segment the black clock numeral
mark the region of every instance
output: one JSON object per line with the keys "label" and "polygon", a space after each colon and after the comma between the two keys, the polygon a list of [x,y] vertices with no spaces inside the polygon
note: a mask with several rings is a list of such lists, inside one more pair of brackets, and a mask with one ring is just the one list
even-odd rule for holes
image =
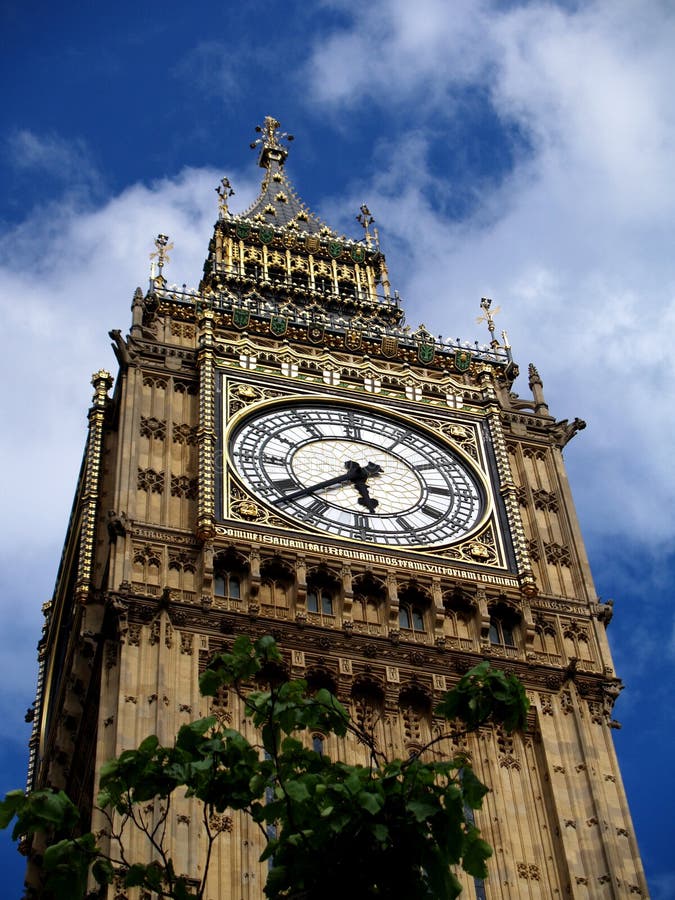
{"label": "black clock numeral", "polygon": [[353,415],[349,414],[347,417],[347,423],[344,428],[346,436],[354,440],[361,440],[361,430],[359,426],[355,421]]}
{"label": "black clock numeral", "polygon": [[292,479],[288,478],[277,481],[274,481],[275,488],[282,492],[290,491],[298,488],[298,484]]}
{"label": "black clock numeral", "polygon": [[263,453],[262,456],[262,462],[269,465],[284,465],[285,461],[283,458],[274,455]]}
{"label": "black clock numeral", "polygon": [[435,520],[441,517],[443,513],[439,510],[435,508],[428,505],[421,506],[420,512],[430,518]]}
{"label": "black clock numeral", "polygon": [[310,415],[302,411],[297,411],[294,417],[305,431],[311,436],[315,438],[321,438],[324,436],[314,423]]}
{"label": "black clock numeral", "polygon": [[303,513],[307,516],[323,516],[328,511],[329,507],[328,505],[318,498],[312,498],[311,502],[306,505],[304,503],[302,506]]}
{"label": "black clock numeral", "polygon": [[353,513],[354,528],[358,533],[360,538],[365,538],[368,530],[368,521],[367,517],[359,513]]}
{"label": "black clock numeral", "polygon": [[449,488],[445,486],[440,486],[428,485],[428,493],[441,496],[448,496],[452,493]]}

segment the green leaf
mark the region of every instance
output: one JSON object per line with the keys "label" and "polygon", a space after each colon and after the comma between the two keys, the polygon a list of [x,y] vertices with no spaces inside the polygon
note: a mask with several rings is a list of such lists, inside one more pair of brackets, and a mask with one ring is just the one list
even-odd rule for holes
{"label": "green leaf", "polygon": [[93,863],[91,871],[94,878],[99,885],[106,885],[112,883],[114,876],[114,869],[109,859],[99,858]]}
{"label": "green leaf", "polygon": [[138,748],[138,753],[146,755],[152,755],[159,745],[159,738],[155,735],[150,735],[142,741]]}
{"label": "green leaf", "polygon": [[26,804],[26,796],[23,790],[15,790],[7,793],[2,801],[0,801],[0,829],[5,829],[10,823],[15,816],[19,814]]}
{"label": "green leaf", "polygon": [[384,806],[384,801],[382,797],[368,791],[361,791],[357,797],[358,802],[360,806],[372,815],[377,815]]}
{"label": "green leaf", "polygon": [[285,784],[284,787],[285,792],[289,798],[297,803],[302,803],[309,799],[310,795],[308,790],[304,782],[300,780],[295,781],[291,781]]}
{"label": "green leaf", "polygon": [[462,858],[462,865],[466,872],[474,877],[483,879],[487,877],[487,860],[492,856],[492,849],[489,844],[482,839],[478,830],[474,827],[470,827],[466,832]]}
{"label": "green leaf", "polygon": [[461,784],[464,801],[471,809],[478,809],[481,807],[483,798],[488,792],[488,788],[478,779],[470,766],[466,765],[461,769]]}
{"label": "green leaf", "polygon": [[418,800],[410,800],[407,805],[407,808],[413,815],[418,822],[423,822],[438,812],[438,805],[428,801]]}

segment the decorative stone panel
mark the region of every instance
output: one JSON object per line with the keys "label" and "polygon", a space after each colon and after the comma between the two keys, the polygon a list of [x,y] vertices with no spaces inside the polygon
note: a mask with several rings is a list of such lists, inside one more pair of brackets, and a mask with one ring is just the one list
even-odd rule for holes
{"label": "decorative stone panel", "polygon": [[165,483],[165,478],[164,473],[151,469],[142,469],[138,467],[137,484],[138,489],[150,493],[156,493],[163,494]]}

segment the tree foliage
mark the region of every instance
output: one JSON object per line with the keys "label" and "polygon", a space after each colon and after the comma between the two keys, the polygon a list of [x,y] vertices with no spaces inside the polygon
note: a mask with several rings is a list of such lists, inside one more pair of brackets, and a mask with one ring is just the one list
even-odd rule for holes
{"label": "tree foliage", "polygon": [[[108,821],[108,842],[104,853],[91,833],[78,834],[78,811],[62,791],[10,792],[0,804],[0,828],[14,821],[13,837],[38,835],[47,847],[41,862],[46,894],[56,900],[77,900],[86,896],[88,877],[103,886],[117,877],[124,886],[139,886],[175,900],[204,897],[209,859],[220,834],[213,817],[230,809],[244,812],[259,826],[266,845],[260,860],[271,860],[264,893],[269,900],[330,900],[345,897],[422,900],[457,897],[462,888],[453,870],[460,866],[471,876],[484,879],[491,850],[466,812],[480,807],[487,789],[474,774],[465,756],[443,759],[436,746],[449,735],[451,728],[406,760],[386,758],[372,733],[357,726],[334,695],[323,689],[311,693],[305,680],[283,680],[282,657],[274,640],[267,635],[253,644],[247,636],[239,636],[230,651],[216,656],[200,679],[201,693],[212,697],[222,690],[234,690],[242,699],[261,742],[253,744],[239,731],[224,727],[214,715],[182,726],[172,747],[161,746],[156,736],[147,737],[136,750],[127,750],[102,768],[98,804]],[[481,663],[466,674],[445,696],[435,711],[454,730],[472,731],[491,721],[510,731],[524,728],[528,703],[519,680]],[[206,865],[201,882],[176,872],[165,845],[166,826],[173,797],[200,801],[206,842]],[[343,737],[351,732],[369,751],[369,766],[350,765],[311,749],[306,734]],[[147,837],[152,862],[131,861],[126,857],[125,836],[134,826]],[[157,800],[154,816],[148,813],[148,803]]]}

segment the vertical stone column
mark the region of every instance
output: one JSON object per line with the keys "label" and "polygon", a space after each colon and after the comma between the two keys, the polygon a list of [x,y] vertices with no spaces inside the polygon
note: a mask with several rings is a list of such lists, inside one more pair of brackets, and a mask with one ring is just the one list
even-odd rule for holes
{"label": "vertical stone column", "polygon": [[479,373],[479,379],[485,396],[490,402],[488,421],[496,463],[499,482],[499,489],[503,499],[511,536],[521,588],[525,596],[535,596],[537,590],[521,517],[515,484],[512,477],[507,448],[499,413],[499,407],[495,390],[492,382],[493,374],[490,367],[486,366]]}
{"label": "vertical stone column", "polygon": [[93,404],[88,414],[89,426],[84,477],[84,486],[82,494],[82,512],[79,555],[75,593],[77,602],[86,603],[92,584],[93,559],[95,549],[96,521],[101,473],[103,434],[106,408],[108,400],[107,394],[113,383],[111,374],[104,370],[100,370],[92,375],[92,384],[95,389]]}
{"label": "vertical stone column", "polygon": [[198,441],[198,511],[196,527],[197,537],[203,541],[212,540],[215,535],[215,461],[216,439],[215,414],[215,376],[213,317],[213,311],[207,308],[203,310],[199,323],[199,341],[197,359],[199,378],[199,424],[197,433]]}

